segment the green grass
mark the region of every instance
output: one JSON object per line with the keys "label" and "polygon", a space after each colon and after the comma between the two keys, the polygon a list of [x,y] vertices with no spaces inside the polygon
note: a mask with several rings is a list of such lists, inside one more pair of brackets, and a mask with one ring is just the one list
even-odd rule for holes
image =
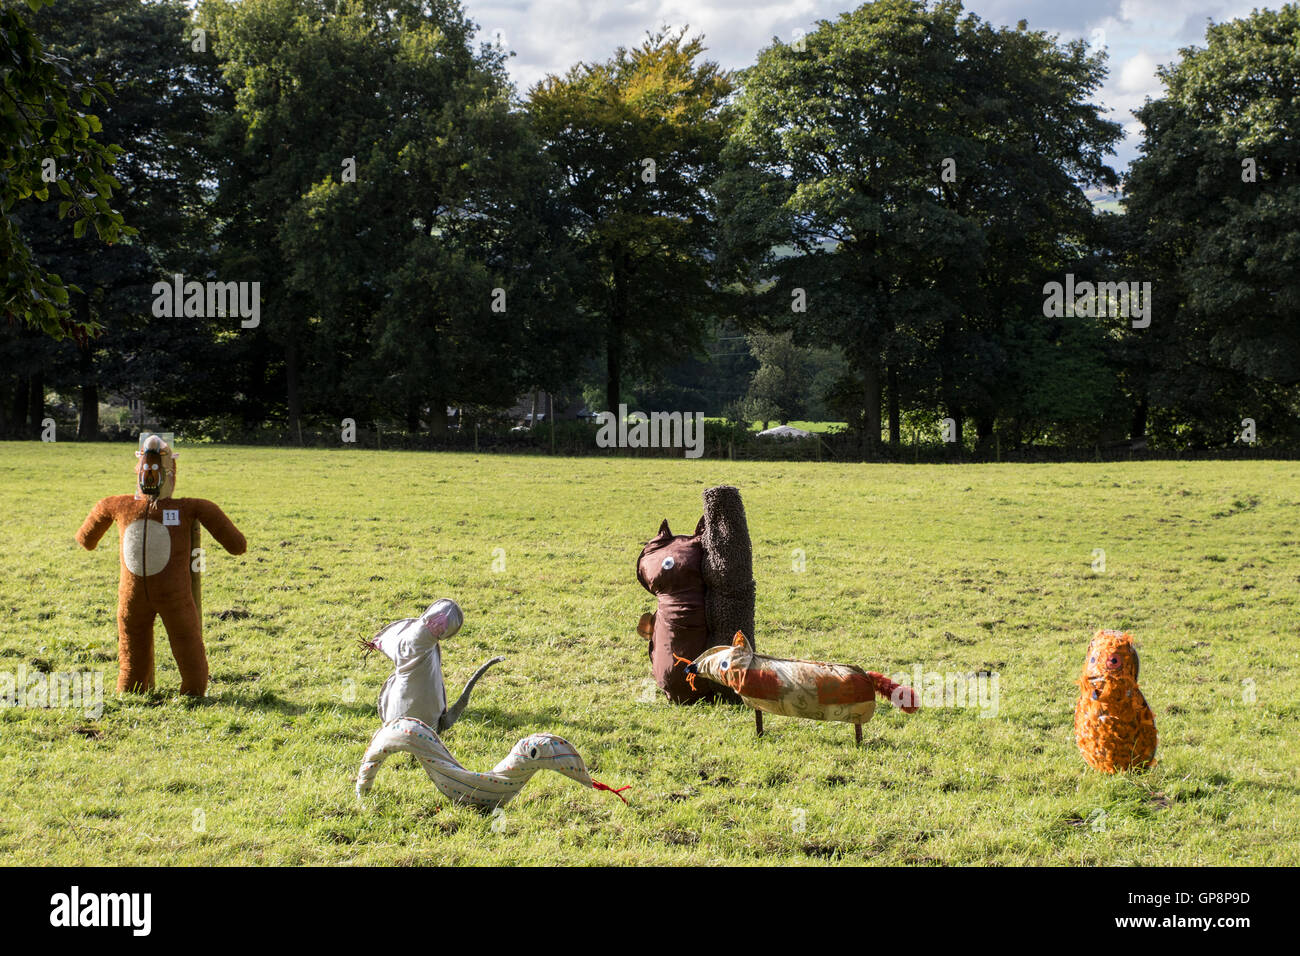
{"label": "green grass", "polygon": [[[11,864],[568,864],[595,863],[1300,864],[1300,676],[1300,464],[1292,462],[909,466],[533,457],[181,447],[179,493],[216,499],[250,538],[246,556],[209,553],[204,621],[213,679],[206,701],[185,701],[160,627],[157,695],[115,697],[116,530],[91,554],[71,538],[95,499],[131,490],[129,445],[0,444],[0,497],[10,523],[0,561],[0,668],[102,669],[108,700],[97,720],[69,709],[0,709],[0,859]],[[634,624],[653,603],[633,578],[634,558],[665,516],[679,532],[694,528],[704,488],[725,481],[743,489],[756,556],[758,648],[775,654],[854,662],[878,671],[997,672],[1000,692],[996,718],[959,708],[879,711],[856,750],[851,727],[770,717],[759,740],[747,709],[672,707],[645,693],[649,666]],[[388,669],[380,657],[360,664],[353,642],[441,596],[455,597],[466,611],[466,627],[444,647],[451,693],[490,654],[509,656],[484,679],[446,744],[468,768],[489,769],[525,734],[546,730],[570,739],[603,782],[632,785],[630,806],[550,773],[539,774],[505,810],[505,825],[444,800],[407,756],[386,764],[364,809],[356,803],[351,780],[377,720],[372,703]],[[1087,769],[1072,743],[1074,684],[1088,638],[1098,626],[1131,628],[1142,647],[1142,686],[1158,717],[1160,765],[1148,773],[1106,777]],[[1092,572],[1093,549],[1106,550],[1106,572]],[[506,570],[493,572],[494,548],[504,548]],[[792,570],[794,549],[806,552],[806,570]]]}

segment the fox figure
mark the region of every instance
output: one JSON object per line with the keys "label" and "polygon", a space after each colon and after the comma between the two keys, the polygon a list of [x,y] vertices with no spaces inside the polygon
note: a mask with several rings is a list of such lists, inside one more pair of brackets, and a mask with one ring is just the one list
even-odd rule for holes
{"label": "fox figure", "polygon": [[1138,686],[1139,659],[1130,634],[1110,630],[1099,630],[1090,642],[1079,682],[1080,693],[1075,710],[1076,742],[1086,762],[1095,769],[1105,773],[1153,766],[1157,743],[1157,735],[1153,713]]}
{"label": "fox figure", "polygon": [[734,690],[746,704],[759,711],[814,720],[849,722],[855,724],[855,738],[861,742],[861,726],[873,716],[877,696],[884,697],[908,714],[919,709],[919,696],[909,687],[897,684],[882,674],[866,671],[855,665],[784,659],[757,654],[742,632],[737,632],[731,644],[708,649],[684,669],[687,675],[700,675]]}

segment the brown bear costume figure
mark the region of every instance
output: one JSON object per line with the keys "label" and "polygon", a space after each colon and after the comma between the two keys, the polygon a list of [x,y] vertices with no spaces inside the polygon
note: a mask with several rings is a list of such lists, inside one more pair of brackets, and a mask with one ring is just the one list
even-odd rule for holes
{"label": "brown bear costume figure", "polygon": [[221,509],[211,501],[194,498],[173,498],[176,470],[175,456],[162,438],[152,434],[144,441],[137,468],[139,494],[106,497],[95,505],[75,537],[80,545],[92,551],[112,523],[119,524],[121,568],[118,601],[119,665],[118,691],[147,691],[154,687],[154,620],[161,616],[181,677],[181,693],[203,697],[208,683],[208,666],[201,631],[201,620],[191,581],[191,551],[200,524],[231,554],[244,554],[247,541]]}

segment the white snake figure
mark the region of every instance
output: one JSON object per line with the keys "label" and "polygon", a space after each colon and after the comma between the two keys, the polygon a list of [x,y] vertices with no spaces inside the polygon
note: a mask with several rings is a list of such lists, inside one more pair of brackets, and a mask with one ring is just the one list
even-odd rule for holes
{"label": "white snake figure", "polygon": [[472,804],[483,810],[491,810],[508,803],[537,771],[547,769],[563,774],[586,787],[613,792],[626,802],[619,791],[592,779],[582,758],[566,740],[550,734],[540,733],[521,739],[506,758],[490,771],[483,773],[468,770],[457,762],[431,727],[416,718],[402,717],[385,724],[374,736],[365,754],[356,782],[358,800],[369,792],[379,768],[391,753],[402,751],[413,753],[437,789],[454,802]]}

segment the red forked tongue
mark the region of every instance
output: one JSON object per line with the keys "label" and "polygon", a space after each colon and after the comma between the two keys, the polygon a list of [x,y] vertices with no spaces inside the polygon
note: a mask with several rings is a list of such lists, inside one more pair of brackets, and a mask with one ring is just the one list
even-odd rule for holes
{"label": "red forked tongue", "polygon": [[593,780],[593,786],[595,790],[611,792],[617,796],[627,805],[627,800],[621,796],[623,790],[630,789],[631,785],[625,785],[624,787],[616,789],[598,781]]}

